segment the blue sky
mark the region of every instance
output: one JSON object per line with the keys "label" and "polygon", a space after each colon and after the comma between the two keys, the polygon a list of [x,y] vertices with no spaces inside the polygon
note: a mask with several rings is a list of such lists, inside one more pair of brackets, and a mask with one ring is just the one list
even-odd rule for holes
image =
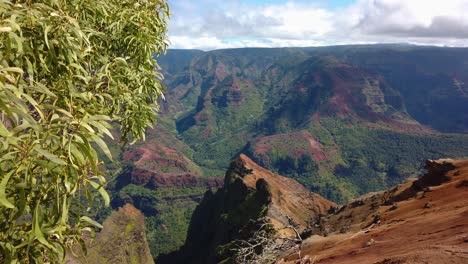
{"label": "blue sky", "polygon": [[172,15],[169,25],[170,48],[188,48],[208,50],[226,48],[251,47],[319,46],[343,44],[378,43],[404,42],[419,44],[458,46],[468,46],[468,0],[301,0],[168,0]]}

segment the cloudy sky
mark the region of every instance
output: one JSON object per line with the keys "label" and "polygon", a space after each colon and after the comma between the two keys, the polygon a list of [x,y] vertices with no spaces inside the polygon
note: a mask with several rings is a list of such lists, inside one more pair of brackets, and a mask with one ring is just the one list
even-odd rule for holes
{"label": "cloudy sky", "polygon": [[170,48],[184,48],[208,50],[226,48],[249,47],[320,46],[326,45],[372,43],[406,43],[457,46],[468,46],[468,0],[169,0],[172,15],[169,25]]}

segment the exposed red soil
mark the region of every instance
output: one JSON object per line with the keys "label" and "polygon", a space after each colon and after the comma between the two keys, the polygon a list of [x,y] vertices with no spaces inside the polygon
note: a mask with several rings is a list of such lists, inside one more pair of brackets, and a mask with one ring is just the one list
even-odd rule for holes
{"label": "exposed red soil", "polygon": [[154,171],[135,168],[130,175],[129,184],[144,185],[148,187],[153,189],[165,187],[187,188],[194,187],[201,187],[201,186],[218,188],[223,186],[223,182],[222,178],[203,178],[197,175],[189,173],[162,173]]}
{"label": "exposed red soil", "polygon": [[369,263],[379,264],[402,263],[468,263],[468,161],[440,160],[428,164],[429,173],[419,180],[407,182],[389,191],[366,196],[348,205],[337,212],[326,217],[319,225],[331,232],[326,236],[314,236],[303,242],[301,252],[302,262],[295,253],[284,258],[283,263]]}
{"label": "exposed red soil", "polygon": [[393,119],[383,116],[379,116],[379,120],[380,124],[378,123],[368,123],[367,125],[370,127],[375,127],[379,128],[386,127],[395,130],[403,132],[409,132],[418,134],[437,133],[436,131],[429,127],[423,125],[416,122],[406,122]]}
{"label": "exposed red soil", "polygon": [[223,186],[223,178],[203,178],[199,176],[191,174],[153,174],[151,178],[149,179],[148,183],[156,188],[161,187],[168,187],[187,188],[200,186],[204,186],[210,188],[219,188]]}
{"label": "exposed red soil", "polygon": [[129,175],[128,183],[139,185],[145,185],[151,188],[169,187],[186,188],[201,186],[212,187],[217,188],[221,187],[223,182],[221,178],[203,178],[199,176],[197,171],[193,171],[196,165],[184,155],[173,149],[154,143],[149,143],[137,148],[129,149],[123,153],[123,160],[128,163],[132,163],[135,167]]}
{"label": "exposed red soil", "polygon": [[123,159],[125,162],[132,163],[138,168],[154,171],[163,172],[161,171],[170,172],[192,172],[190,169],[192,162],[186,157],[182,154],[173,149],[160,145],[156,143],[149,143],[145,145],[138,148],[134,148],[126,150],[123,154]]}
{"label": "exposed red soil", "polygon": [[327,75],[331,80],[333,84],[333,88],[334,96],[329,100],[328,104],[332,105],[334,113],[345,116],[348,115],[354,115],[352,110],[352,106],[359,104],[355,95],[353,95],[359,91],[360,86],[355,84],[359,84],[363,81],[360,80],[361,73],[348,67],[345,69],[341,69],[341,72],[333,71],[327,73]]}
{"label": "exposed red soil", "polygon": [[315,161],[319,161],[328,160],[333,155],[324,151],[321,143],[313,136],[309,132],[305,131],[298,131],[300,132],[287,133],[274,135],[270,136],[262,137],[257,140],[254,145],[254,154],[259,157],[265,160],[268,160],[267,153],[274,148],[278,150],[284,150],[281,148],[286,148],[285,150],[292,152],[297,158],[305,154],[310,153]]}

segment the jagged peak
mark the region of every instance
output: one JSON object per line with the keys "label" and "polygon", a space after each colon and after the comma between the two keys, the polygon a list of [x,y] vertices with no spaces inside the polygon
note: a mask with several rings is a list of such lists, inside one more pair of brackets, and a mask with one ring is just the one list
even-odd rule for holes
{"label": "jagged peak", "polygon": [[259,179],[263,179],[267,181],[273,188],[283,193],[289,192],[300,193],[310,193],[310,191],[293,179],[282,176],[278,174],[272,172],[262,167],[254,162],[254,161],[244,154],[240,154],[232,163],[226,174],[228,181],[233,180],[230,178],[236,176],[242,178],[244,183],[250,188],[255,189],[256,183]]}
{"label": "jagged peak", "polygon": [[[268,191],[269,195],[268,201],[269,201],[266,217],[274,224],[275,228],[279,230],[291,224],[297,226],[299,230],[303,231],[322,214],[323,214],[336,204],[319,195],[311,192],[295,180],[272,172],[258,165],[254,161],[244,154],[240,154],[237,158],[233,160],[226,174],[225,181],[225,189],[235,188],[239,189],[240,184],[253,191]],[[296,234],[290,230],[283,233],[287,236],[292,236]],[[236,191],[231,191],[231,193],[236,193]]]}

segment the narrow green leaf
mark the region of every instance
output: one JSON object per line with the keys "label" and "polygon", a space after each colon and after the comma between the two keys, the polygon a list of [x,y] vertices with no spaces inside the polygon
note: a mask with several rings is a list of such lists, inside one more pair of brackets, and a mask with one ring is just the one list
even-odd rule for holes
{"label": "narrow green leaf", "polygon": [[89,181],[90,185],[98,191],[102,197],[104,201],[106,207],[108,207],[110,203],[110,199],[109,195],[102,185],[98,184],[98,183],[91,181]]}
{"label": "narrow green leaf", "polygon": [[63,197],[62,205],[61,220],[61,224],[65,225],[67,223],[68,219],[68,214],[69,202],[67,201],[67,197],[65,194]]}
{"label": "narrow green leaf", "polygon": [[67,165],[67,163],[55,155],[45,150],[41,149],[34,149],[40,154],[41,154],[49,160],[57,164],[62,165]]}
{"label": "narrow green leaf", "polygon": [[88,130],[91,134],[95,134],[95,132],[93,128],[89,125],[86,123],[81,123],[80,125]]}
{"label": "narrow green leaf", "polygon": [[0,183],[0,205],[4,206],[12,209],[16,207],[6,199],[6,187],[11,176],[12,176],[13,172],[14,171],[8,172],[10,173],[5,174],[1,182]]}
{"label": "narrow green leaf", "polygon": [[52,26],[46,26],[44,32],[44,40],[46,45],[48,49],[50,49],[48,37],[48,33],[51,27]]}
{"label": "narrow green leaf", "polygon": [[84,165],[85,163],[85,159],[82,153],[78,150],[77,146],[74,145],[76,144],[70,143],[69,148],[72,156],[77,160],[79,165]]}
{"label": "narrow green leaf", "polygon": [[102,229],[104,227],[101,224],[87,216],[83,216],[80,218],[80,222],[84,222],[89,224],[95,227]]}
{"label": "narrow green leaf", "polygon": [[39,83],[37,84],[35,85],[37,86],[33,86],[29,87],[39,92],[50,96],[55,98],[58,97],[45,86]]}
{"label": "narrow green leaf", "polygon": [[33,216],[33,229],[31,234],[32,238],[32,240],[37,239],[40,243],[44,245],[50,249],[53,249],[52,245],[46,240],[43,233],[41,229],[40,222],[41,213],[40,212],[39,205],[36,205]]}
{"label": "narrow green leaf", "polygon": [[69,112],[63,109],[57,109],[58,112],[62,113],[68,117],[71,118],[73,118],[73,115]]}
{"label": "narrow green leaf", "polygon": [[5,137],[9,136],[10,133],[9,132],[4,125],[3,122],[0,121],[0,136]]}
{"label": "narrow green leaf", "polygon": [[97,142],[97,144],[108,158],[111,160],[112,160],[112,156],[110,150],[109,150],[107,145],[99,136],[93,135],[91,137],[96,144]]}
{"label": "narrow green leaf", "polygon": [[44,119],[44,115],[41,108],[39,106],[37,102],[32,97],[27,94],[23,94],[24,98],[26,98],[29,103],[34,107],[39,115],[40,115],[41,119]]}
{"label": "narrow green leaf", "polygon": [[111,121],[111,118],[109,116],[105,115],[93,115],[89,117],[89,120],[94,120],[98,121],[100,120],[107,121]]}
{"label": "narrow green leaf", "polygon": [[114,139],[114,138],[110,131],[102,124],[98,121],[89,121],[90,124],[94,126],[94,127],[98,129],[98,131],[99,131],[105,134],[112,139]]}
{"label": "narrow green leaf", "polygon": [[98,170],[96,162],[97,162],[97,158],[95,154],[92,150],[87,139],[82,135],[78,135],[77,134],[76,139],[80,139],[84,142],[82,143],[77,142],[76,144],[78,147],[86,157],[87,157],[92,168],[94,173],[97,174],[99,170]]}
{"label": "narrow green leaf", "polygon": [[12,28],[10,27],[0,27],[0,32],[11,32],[12,30]]}
{"label": "narrow green leaf", "polygon": [[27,70],[29,81],[30,84],[32,85],[34,81],[34,68],[30,60],[26,57],[25,56],[25,61],[27,66]]}
{"label": "narrow green leaf", "polygon": [[7,67],[0,69],[0,71],[11,72],[20,73],[18,74],[23,74],[23,70],[21,68],[15,67]]}

